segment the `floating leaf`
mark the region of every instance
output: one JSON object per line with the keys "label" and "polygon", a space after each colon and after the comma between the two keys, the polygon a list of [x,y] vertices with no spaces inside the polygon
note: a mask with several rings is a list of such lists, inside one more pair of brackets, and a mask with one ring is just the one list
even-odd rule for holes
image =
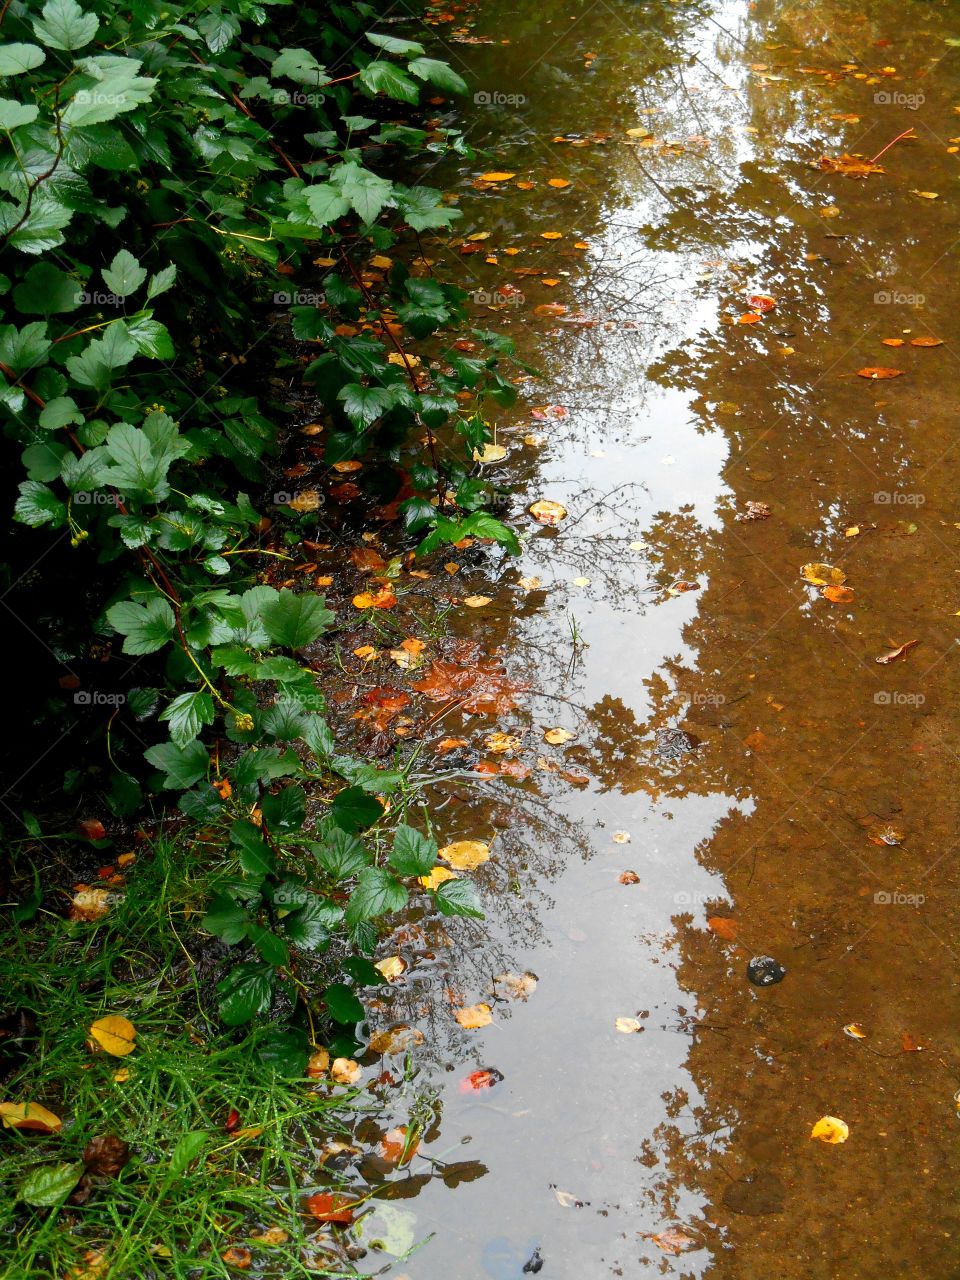
{"label": "floating leaf", "polygon": [[837,1144],[845,1142],[849,1135],[849,1127],[844,1121],[836,1117],[826,1115],[816,1122],[811,1131],[810,1135],[811,1139],[816,1139],[829,1144]]}
{"label": "floating leaf", "polygon": [[515,751],[521,746],[521,740],[518,736],[502,732],[493,732],[486,735],[484,742],[486,749],[494,754],[502,754]]}
{"label": "floating leaf", "polygon": [[822,563],[812,562],[801,567],[801,575],[809,583],[819,586],[826,586],[830,585],[839,586],[846,582],[847,575],[839,568]]}
{"label": "floating leaf", "polygon": [[560,745],[574,738],[574,734],[568,730],[561,727],[546,729],[543,736],[545,741],[552,745]]}
{"label": "floating leaf", "polygon": [[90,1036],[102,1050],[112,1056],[124,1057],[134,1050],[137,1032],[133,1024],[127,1018],[117,1015],[108,1015],[93,1022],[90,1028]]}
{"label": "floating leaf", "polygon": [[403,1167],[407,1165],[419,1149],[420,1144],[418,1139],[410,1136],[407,1126],[400,1126],[388,1130],[383,1136],[380,1141],[378,1150],[381,1157],[388,1162],[398,1167]]}
{"label": "floating leaf", "polygon": [[481,1069],[471,1073],[459,1082],[459,1091],[463,1093],[478,1092],[492,1088],[503,1080],[503,1074],[495,1069]]}
{"label": "floating leaf", "polygon": [[898,377],[902,375],[903,371],[898,369],[883,367],[866,367],[857,371],[857,375],[863,378],[875,380],[880,379],[888,379]]}
{"label": "floating leaf", "polygon": [[910,340],[910,345],[915,347],[932,348],[943,345],[943,340],[928,336],[921,336]]}
{"label": "floating leaf", "polygon": [[867,1038],[865,1033],[859,1024],[852,1023],[844,1026],[843,1031],[846,1035],[857,1040]]}
{"label": "floating leaf", "polygon": [[713,916],[707,919],[707,926],[709,930],[719,937],[727,941],[735,941],[739,926],[737,921],[731,917]]}
{"label": "floating leaf", "polygon": [[528,513],[541,523],[548,526],[557,526],[567,515],[567,510],[563,505],[555,501],[543,499],[534,502],[528,508]]}
{"label": "floating leaf", "polygon": [[534,993],[539,981],[533,973],[526,971],[521,974],[506,972],[493,977],[493,989],[495,994],[524,1002]]}
{"label": "floating leaf", "polygon": [[480,181],[495,183],[510,180],[516,176],[514,172],[502,171],[492,171],[480,175]]}
{"label": "floating leaf", "polygon": [[342,1056],[333,1060],[330,1070],[331,1077],[337,1083],[348,1086],[356,1084],[362,1078],[362,1069],[356,1061]]}
{"label": "floating leaf", "polygon": [[894,661],[903,655],[916,645],[919,644],[919,640],[910,640],[877,657],[875,661],[879,664],[888,664]]}
{"label": "floating leaf", "polygon": [[643,1027],[641,1022],[637,1018],[624,1016],[616,1017],[615,1025],[617,1032],[624,1034],[632,1034],[642,1031]]}
{"label": "floating leaf", "polygon": [[855,594],[852,588],[845,586],[838,586],[830,585],[822,588],[821,595],[828,600],[834,603],[848,603],[853,600]]}
{"label": "floating leaf", "polygon": [[445,867],[437,866],[431,870],[430,874],[418,877],[420,884],[429,889],[436,890],[440,885],[449,880],[457,878],[456,873],[452,870]]}
{"label": "floating leaf", "polygon": [[473,595],[464,598],[463,604],[471,608],[478,608],[483,607],[492,602],[492,598],[481,595]]}
{"label": "floating leaf", "polygon": [[507,457],[509,451],[503,446],[491,443],[486,443],[479,449],[473,451],[473,461],[482,464],[488,464],[500,461]]}
{"label": "floating leaf", "polygon": [[307,1197],[304,1202],[305,1208],[317,1221],[345,1225],[353,1221],[355,1207],[360,1203],[356,1198],[341,1192],[321,1192]]}
{"label": "floating leaf", "polygon": [[492,1023],[492,1014],[491,1007],[483,1001],[475,1005],[461,1008],[454,1012],[454,1017],[461,1026],[466,1029],[477,1029]]}
{"label": "floating leaf", "polygon": [[694,1239],[677,1228],[670,1228],[658,1234],[646,1236],[664,1252],[676,1256],[690,1249],[695,1243]]}
{"label": "floating leaf", "polygon": [[747,302],[752,311],[761,313],[765,313],[776,307],[776,299],[768,295],[757,294],[749,296]]}
{"label": "floating leaf", "polygon": [[489,846],[482,841],[474,840],[462,840],[451,843],[438,850],[438,857],[457,870],[473,870],[489,859],[490,855]]}
{"label": "floating leaf", "polygon": [[406,970],[407,966],[400,956],[390,956],[374,963],[374,967],[389,981],[393,981],[400,977]]}
{"label": "floating leaf", "polygon": [[619,883],[626,885],[640,884],[640,877],[634,870],[624,870],[618,878]]}
{"label": "floating leaf", "polygon": [[377,1032],[372,1035],[369,1042],[369,1048],[371,1052],[383,1055],[391,1055],[405,1052],[424,1043],[425,1038],[422,1032],[405,1024],[399,1024],[392,1028]]}

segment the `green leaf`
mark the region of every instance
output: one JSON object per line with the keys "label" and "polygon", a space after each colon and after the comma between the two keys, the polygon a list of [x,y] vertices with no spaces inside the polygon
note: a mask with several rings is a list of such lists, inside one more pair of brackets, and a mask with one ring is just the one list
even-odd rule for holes
{"label": "green leaf", "polygon": [[30,480],[49,481],[59,478],[61,467],[65,458],[70,454],[67,446],[56,441],[48,441],[30,446],[22,452],[21,461]]}
{"label": "green leaf", "polygon": [[159,720],[168,722],[170,726],[170,737],[176,745],[183,747],[197,738],[203,725],[214,723],[214,708],[212,696],[205,690],[181,694],[173,699],[159,716]]}
{"label": "green leaf", "polygon": [[84,416],[70,396],[62,396],[48,401],[39,416],[39,424],[43,429],[54,430],[67,425],[81,425],[84,421]]}
{"label": "green leaf", "polygon": [[414,828],[401,824],[396,829],[389,859],[392,866],[401,876],[416,876],[427,875],[435,865],[438,852],[436,842]]}
{"label": "green leaf", "polygon": [[295,783],[284,787],[276,794],[267,793],[262,798],[261,809],[269,830],[279,832],[298,830],[302,827],[306,817],[306,796],[302,788]]}
{"label": "green leaf", "polygon": [[19,486],[19,496],[15,504],[14,515],[16,520],[32,527],[39,527],[48,523],[58,526],[64,523],[66,516],[66,507],[46,485],[33,481],[24,481]]}
{"label": "green leaf", "polygon": [[101,273],[105,284],[116,296],[123,297],[133,294],[143,284],[147,277],[147,271],[141,267],[138,260],[127,249],[121,249],[114,257],[109,268],[104,268]]}
{"label": "green leaf", "polygon": [[306,1034],[301,1028],[288,1028],[271,1030],[266,1038],[259,1042],[257,1050],[260,1060],[266,1068],[287,1079],[298,1079],[304,1077],[309,1056],[306,1040]]}
{"label": "green leaf", "polygon": [[263,925],[253,922],[247,927],[247,935],[264,962],[276,968],[281,968],[290,964],[290,957],[288,948],[284,940]]}
{"label": "green leaf", "polygon": [[305,85],[318,86],[328,77],[326,71],[316,60],[313,54],[303,48],[284,48],[271,64],[270,76],[274,79],[285,76]]}
{"label": "green leaf", "polygon": [[343,196],[365,224],[373,223],[391,196],[393,188],[389,181],[354,163],[340,165],[331,172],[331,180],[339,185]]}
{"label": "green leaf", "polygon": [[69,312],[76,309],[81,303],[82,289],[76,281],[51,263],[45,261],[34,264],[14,290],[14,300],[21,311],[28,314],[50,315]]}
{"label": "green leaf", "polygon": [[329,905],[319,898],[306,903],[283,918],[282,926],[290,940],[295,946],[308,950],[316,950],[324,947],[331,939],[329,912]]}
{"label": "green leaf", "polygon": [[351,976],[358,985],[367,986],[376,986],[383,985],[388,981],[367,957],[357,955],[346,957],[342,965],[344,972]]}
{"label": "green leaf", "polygon": [[201,1153],[205,1147],[210,1135],[205,1131],[189,1131],[180,1137],[172,1151],[169,1166],[171,1175],[178,1176],[186,1171],[188,1167]]}
{"label": "green leaf", "polygon": [[353,1025],[363,1020],[365,1016],[365,1011],[362,1004],[350,987],[343,983],[335,983],[327,987],[323,993],[323,997],[330,1015],[336,1022],[346,1025]]}
{"label": "green leaf", "polygon": [[365,387],[358,383],[349,383],[340,389],[337,398],[343,402],[344,411],[356,427],[367,428],[394,404],[394,395],[390,389],[381,387]]}
{"label": "green leaf", "polygon": [[85,1167],[82,1161],[76,1162],[65,1162],[37,1167],[27,1174],[17,1186],[16,1198],[38,1208],[48,1208],[60,1204],[70,1193],[79,1181],[84,1172]]}
{"label": "green leaf", "polygon": [[92,14],[85,14],[75,0],[48,0],[42,10],[42,18],[33,20],[33,28],[37,39],[45,46],[61,50],[71,50],[82,47],[92,41],[100,25],[97,17]]}
{"label": "green leaf", "polygon": [[0,47],[0,76],[13,76],[18,75],[42,65],[46,56],[42,49],[35,45],[26,43],[8,42]]}
{"label": "green leaf", "polygon": [[0,202],[0,234],[7,234],[7,244],[25,253],[38,254],[61,245],[65,241],[61,230],[69,224],[73,216],[73,210],[69,209],[53,196],[43,194],[35,196],[28,215],[24,205],[13,205]]}
{"label": "green leaf", "polygon": [[478,894],[472,882],[461,877],[444,881],[434,893],[434,899],[441,914],[449,916],[461,916],[482,919],[484,915]]}
{"label": "green leaf", "polygon": [[250,919],[249,913],[226,893],[220,893],[212,899],[208,910],[202,921],[202,927],[228,945],[236,944],[246,936],[246,929]]}
{"label": "green leaf", "polygon": [[47,336],[47,321],[33,321],[19,329],[12,325],[0,327],[0,360],[18,374],[23,374],[29,372],[46,361],[52,345]]}
{"label": "green leaf", "polygon": [[264,627],[272,643],[298,650],[308,645],[326,630],[334,620],[335,616],[326,606],[323,598],[309,593],[296,593],[288,589],[282,589],[277,598],[263,605],[260,616]]}
{"label": "green leaf", "polygon": [[[162,414],[153,414],[142,429],[125,422],[118,423],[111,427],[106,437],[105,446],[114,465],[108,469],[106,477],[108,483],[118,489],[122,494],[133,493],[144,494],[156,501],[164,499],[170,492],[167,474],[172,463],[190,449],[189,442],[180,437],[173,423]],[[166,423],[153,421],[166,418]]]}
{"label": "green leaf", "polygon": [[220,1016],[227,1026],[238,1026],[268,1011],[273,997],[275,971],[272,966],[254,962],[247,962],[236,967],[216,986],[220,997],[219,1006]]}
{"label": "green leaf", "polygon": [[[89,387],[101,393],[110,389],[114,370],[126,367],[138,352],[122,321],[116,321],[107,328],[103,338],[92,340],[81,354],[67,358],[66,365],[68,372],[80,386]],[[133,430],[130,424],[118,424]]]}
{"label": "green leaf", "polygon": [[166,775],[162,784],[164,788],[184,790],[192,786],[201,778],[206,776],[209,760],[207,751],[200,742],[194,741],[184,748],[177,747],[172,741],[158,744],[148,749],[144,754],[148,762]]}
{"label": "green leaf", "polygon": [[390,873],[383,868],[369,867],[360,872],[357,885],[350,897],[345,914],[346,924],[352,925],[364,920],[377,918],[388,912],[398,911],[406,904],[408,897],[406,888]]}
{"label": "green leaf", "polygon": [[347,212],[351,205],[338,188],[329,183],[315,184],[305,189],[303,195],[315,223],[319,227],[325,227]]}
{"label": "green leaf", "polygon": [[419,102],[419,87],[404,70],[385,60],[378,60],[370,63],[360,71],[358,79],[372,93],[383,93],[391,98],[415,105]]}
{"label": "green leaf", "polygon": [[276,859],[272,849],[265,842],[255,824],[246,820],[238,820],[232,824],[230,832],[231,843],[239,848],[239,859],[241,867],[246,874],[260,879],[276,871]]}
{"label": "green leaf", "polygon": [[176,264],[172,264],[151,276],[147,289],[146,297],[149,300],[169,290],[175,282],[177,271]]}
{"label": "green leaf", "polygon": [[144,605],[128,599],[107,610],[106,619],[116,631],[124,636],[123,653],[139,655],[155,652],[162,648],[174,638],[176,626],[175,614],[169,603],[160,596],[152,596]]}
{"label": "green leaf", "polygon": [[23,104],[12,99],[0,98],[0,130],[13,130],[25,125],[33,123],[39,115],[39,109],[36,105],[28,104]]}
{"label": "green leaf", "polygon": [[370,856],[358,838],[339,827],[331,827],[326,834],[322,843],[311,846],[312,851],[320,864],[333,878],[339,881],[352,877],[370,864]]}
{"label": "green leaf", "polygon": [[370,43],[388,53],[403,57],[413,57],[424,53],[423,45],[415,41],[400,38],[376,32],[366,32],[365,37]]}
{"label": "green leaf", "polygon": [[157,82],[154,78],[137,75],[142,63],[135,58],[104,55],[84,60],[84,69],[89,72],[92,83],[77,90],[62,115],[62,122],[74,129],[81,127],[86,128],[115,119],[118,115],[129,112],[150,100]]}
{"label": "green leaf", "polygon": [[419,57],[408,63],[408,69],[413,75],[434,85],[445,92],[456,93],[466,93],[468,88],[466,81],[449,66],[446,62],[426,57]]}
{"label": "green leaf", "polygon": [[341,789],[335,797],[330,810],[330,816],[337,826],[350,833],[355,833],[370,826],[382,816],[383,808],[375,797],[366,793],[358,785]]}
{"label": "green leaf", "polygon": [[218,54],[230,47],[240,30],[240,23],[234,15],[217,10],[201,17],[195,24],[211,53]]}

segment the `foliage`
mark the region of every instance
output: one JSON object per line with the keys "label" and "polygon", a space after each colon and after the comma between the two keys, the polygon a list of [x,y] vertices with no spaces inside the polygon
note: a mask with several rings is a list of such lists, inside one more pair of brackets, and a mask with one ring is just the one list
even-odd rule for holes
{"label": "foliage", "polygon": [[[293,976],[293,956],[323,951],[337,932],[369,952],[378,918],[404,905],[409,878],[430,871],[437,848],[424,834],[400,826],[387,852],[379,797],[398,790],[402,777],[337,755],[314,674],[299,656],[336,624],[322,597],[258,581],[258,539],[265,522],[251,496],[283,435],[280,407],[216,348],[245,348],[240,361],[297,364],[291,345],[305,342],[314,354],[303,375],[325,408],[325,460],[331,464],[377,451],[422,554],[472,533],[517,550],[516,535],[483,509],[490,495],[471,458],[491,436],[481,416],[484,397],[507,403],[515,393],[499,369],[510,344],[478,332],[472,357],[450,345],[427,375],[407,347],[464,324],[463,291],[393,262],[375,298],[355,260],[410,236],[444,230],[458,215],[434,188],[406,185],[394,176],[423,150],[465,149],[457,133],[396,121],[427,92],[461,92],[462,79],[415,41],[366,29],[375,16],[369,6],[319,8],[230,0],[201,10],[178,3],[47,0],[41,11],[13,0],[0,19],[0,125],[11,144],[0,164],[1,370],[7,380],[0,397],[8,448],[18,448],[25,473],[14,517],[46,538],[68,573],[98,574],[109,586],[90,627],[114,638],[151,683],[130,689],[124,717],[111,716],[109,805],[116,814],[136,813],[143,800],[134,742],[166,732],[146,750],[151,789],[179,791],[182,814],[218,835],[226,875],[205,916],[208,929],[241,954],[220,987],[222,1019],[233,1026],[269,1012],[280,975]],[[327,1011],[342,1025],[358,1021],[363,1008],[340,981],[327,987]],[[325,267],[317,297],[290,294],[290,279],[306,273],[316,254]],[[448,914],[477,914],[475,897],[466,885],[437,904]],[[337,793],[319,822],[310,787]],[[462,445],[441,464],[436,432]],[[351,977],[363,986],[373,966],[357,956]],[[262,323],[267,306],[286,310],[272,327]]]}

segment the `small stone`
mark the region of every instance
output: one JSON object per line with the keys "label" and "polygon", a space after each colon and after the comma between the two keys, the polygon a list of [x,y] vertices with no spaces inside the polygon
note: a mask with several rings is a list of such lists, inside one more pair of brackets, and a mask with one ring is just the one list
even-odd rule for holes
{"label": "small stone", "polygon": [[783,980],[786,974],[785,968],[771,956],[759,956],[751,959],[747,966],[747,978],[755,986],[764,987],[776,984]]}

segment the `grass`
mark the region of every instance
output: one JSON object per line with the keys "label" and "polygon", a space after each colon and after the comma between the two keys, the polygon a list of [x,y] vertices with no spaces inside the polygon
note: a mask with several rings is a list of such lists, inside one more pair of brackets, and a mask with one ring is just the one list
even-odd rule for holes
{"label": "grass", "polygon": [[[71,922],[42,909],[28,925],[6,927],[0,969],[4,1010],[35,1022],[17,1053],[9,1050],[2,1095],[6,1101],[40,1103],[64,1120],[56,1134],[0,1131],[0,1175],[7,1190],[0,1204],[0,1276],[111,1280],[129,1277],[224,1277],[240,1273],[220,1256],[230,1248],[249,1249],[259,1275],[356,1275],[328,1228],[317,1237],[317,1223],[299,1211],[303,1194],[337,1185],[335,1174],[324,1180],[322,1142],[333,1133],[346,1131],[351,1114],[370,1105],[370,1098],[305,1080],[283,1080],[268,1069],[256,1052],[256,1039],[221,1033],[208,1013],[208,981],[193,922],[200,919],[209,883],[198,854],[164,840],[141,848],[119,900],[100,922]],[[15,1191],[33,1166],[78,1161],[91,1138],[110,1134],[130,1144],[130,1159],[117,1175],[92,1177],[92,1193],[84,1204],[35,1209],[15,1198]],[[123,1014],[137,1027],[136,1048],[123,1058],[93,1051],[87,1042],[90,1023],[107,1014]],[[272,1228],[279,1244],[251,1239]]]}

